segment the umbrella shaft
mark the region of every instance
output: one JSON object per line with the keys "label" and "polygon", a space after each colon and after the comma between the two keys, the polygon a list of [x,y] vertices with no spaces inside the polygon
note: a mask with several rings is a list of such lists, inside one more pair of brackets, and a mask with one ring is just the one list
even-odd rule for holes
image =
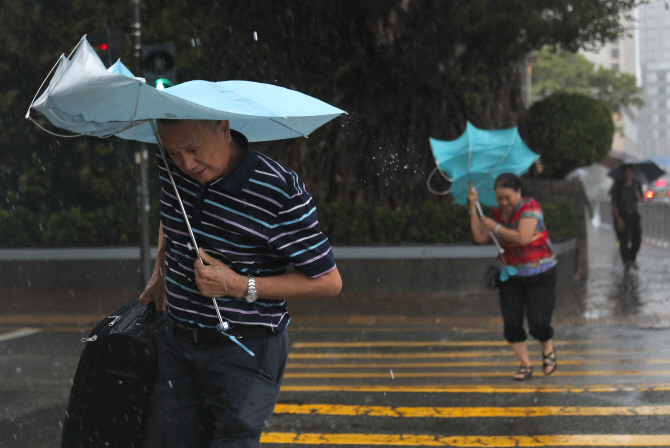
{"label": "umbrella shaft", "polygon": [[158,132],[155,120],[151,120],[150,123],[160,151],[164,161],[167,172],[180,206],[181,211],[192,241],[199,260],[204,264],[203,260],[200,256],[197,243],[189,221],[177,187],[171,172],[168,161],[168,157],[164,148]]}

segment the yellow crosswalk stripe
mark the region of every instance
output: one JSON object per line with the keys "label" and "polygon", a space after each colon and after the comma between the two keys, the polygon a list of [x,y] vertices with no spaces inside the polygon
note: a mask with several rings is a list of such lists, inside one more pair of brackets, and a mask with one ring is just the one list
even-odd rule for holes
{"label": "yellow crosswalk stripe", "polygon": [[312,445],[349,445],[370,446],[374,445],[401,446],[442,446],[465,447],[576,447],[590,446],[607,447],[633,447],[670,446],[670,435],[620,435],[616,434],[570,435],[507,436],[447,436],[396,434],[350,434],[290,433],[269,432],[262,434],[261,443],[303,444]]}
{"label": "yellow crosswalk stripe", "polygon": [[536,417],[559,416],[661,416],[670,415],[670,406],[613,407],[564,407],[552,406],[530,407],[411,407],[367,406],[330,404],[284,404],[280,403],[275,406],[274,414],[304,414],[350,416],[398,417],[411,418],[474,418],[497,417]]}
{"label": "yellow crosswalk stripe", "polygon": [[[512,376],[513,372],[498,372],[482,371],[480,372],[400,372],[386,373],[368,372],[350,373],[346,372],[334,373],[324,373],[320,372],[308,373],[299,373],[287,372],[283,378],[301,378],[305,379],[328,378],[427,378],[433,378],[482,377],[505,377]],[[670,370],[618,370],[570,371],[561,370],[552,374],[553,377],[562,376],[666,376],[670,375]]]}
{"label": "yellow crosswalk stripe", "polygon": [[584,393],[641,392],[670,392],[670,383],[659,383],[657,384],[638,384],[634,386],[622,385],[498,385],[283,385],[281,391],[286,392],[340,392],[397,393],[519,393],[571,393],[580,394]]}
{"label": "yellow crosswalk stripe", "polygon": [[[505,340],[497,340],[495,341],[379,341],[357,342],[297,342],[292,345],[293,348],[328,348],[332,347],[347,348],[362,348],[385,347],[460,347],[483,346],[510,346]],[[577,345],[594,343],[590,340],[557,340],[552,342],[556,345]]]}
{"label": "yellow crosswalk stripe", "polygon": [[[449,362],[393,363],[288,363],[286,368],[295,369],[357,369],[368,368],[372,369],[377,368],[392,369],[415,368],[439,368],[472,367],[507,366],[519,366],[519,361],[475,361],[473,362]],[[611,359],[569,360],[561,359],[559,363],[563,366],[568,365],[600,365],[623,364],[648,364],[652,365],[665,364],[670,364],[670,359]],[[537,362],[532,364],[537,367],[541,367],[541,363]]]}
{"label": "yellow crosswalk stripe", "polygon": [[[504,350],[496,351],[493,350],[489,351],[471,351],[425,352],[379,353],[355,353],[319,352],[289,353],[289,359],[402,359],[459,358],[482,357],[516,357],[515,353],[510,350]],[[605,355],[639,354],[652,351],[651,350],[560,350],[559,356],[583,355],[591,357]],[[660,349],[652,352],[656,353],[664,351]]]}

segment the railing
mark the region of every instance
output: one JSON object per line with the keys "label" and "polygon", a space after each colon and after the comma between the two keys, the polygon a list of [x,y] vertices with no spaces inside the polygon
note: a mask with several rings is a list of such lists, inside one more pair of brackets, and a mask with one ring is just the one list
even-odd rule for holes
{"label": "railing", "polygon": [[[670,248],[670,203],[645,203],[640,205],[640,210],[642,230],[642,235],[644,242],[659,247]],[[610,201],[598,201],[595,206],[592,222],[596,227],[601,227],[610,229],[614,229],[612,210]]]}

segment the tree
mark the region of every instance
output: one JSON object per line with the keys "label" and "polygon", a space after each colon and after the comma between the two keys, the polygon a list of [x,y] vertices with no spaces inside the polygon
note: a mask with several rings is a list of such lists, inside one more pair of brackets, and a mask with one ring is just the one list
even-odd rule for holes
{"label": "tree", "polygon": [[615,128],[611,112],[604,102],[582,94],[559,92],[533,104],[528,111],[520,130],[524,140],[532,150],[539,153],[544,167],[543,175],[552,178],[563,178],[570,172],[576,168],[589,165],[603,159],[610,152]]}
{"label": "tree", "polygon": [[[390,0],[344,0],[337,2],[294,2],[287,0],[251,0],[244,2],[197,2],[160,0],[142,3],[142,39],[146,44],[171,43],[176,46],[178,81],[242,79],[271,83],[303,91],[347,111],[349,115],[324,126],[308,138],[255,146],[298,171],[318,201],[359,199],[392,207],[421,204],[430,196],[423,183],[434,164],[427,138],[453,139],[463,132],[467,120],[486,129],[514,126],[525,110],[520,95],[520,66],[525,67],[527,54],[549,45],[575,50],[614,40],[624,32],[618,18],[631,12],[637,0],[598,2],[591,0]],[[133,179],[124,171],[132,162],[126,153],[115,150],[101,158],[98,167],[93,153],[108,151],[110,142],[92,139],[58,139],[40,131],[22,118],[32,97],[61,53],[73,47],[81,35],[115,25],[124,31],[123,59],[132,68],[129,1],[118,0],[100,3],[83,0],[5,0],[0,13],[0,104],[5,110],[0,126],[0,189],[12,192],[0,208],[26,207],[50,213],[86,200],[87,208],[111,203],[114,199],[99,194],[116,189],[125,202],[133,203]],[[41,189],[25,195],[23,189],[37,186]],[[82,144],[91,157],[81,160]],[[101,188],[91,191],[92,180]]]}
{"label": "tree", "polygon": [[544,93],[565,92],[580,93],[601,100],[606,103],[613,113],[619,113],[621,106],[643,106],[644,102],[641,97],[642,87],[637,86],[635,75],[623,73],[617,73],[613,70],[601,67],[597,68],[581,54],[560,49],[553,49],[549,47],[544,47],[536,54],[533,65],[532,84],[532,92],[534,97],[541,97]]}

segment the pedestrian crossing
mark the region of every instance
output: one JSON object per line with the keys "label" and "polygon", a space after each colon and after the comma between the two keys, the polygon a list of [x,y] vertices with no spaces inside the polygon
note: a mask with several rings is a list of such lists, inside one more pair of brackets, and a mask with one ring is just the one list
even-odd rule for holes
{"label": "pedestrian crossing", "polygon": [[582,338],[574,334],[555,340],[560,368],[551,376],[542,375],[538,344],[529,341],[529,350],[534,354],[535,378],[524,382],[514,382],[511,377],[519,364],[507,344],[483,329],[443,332],[424,330],[416,333],[376,333],[354,328],[349,332],[300,331],[291,335],[297,339],[292,345],[281,394],[272,419],[261,440],[264,445],[274,448],[298,445],[351,446],[573,447],[670,446],[670,351],[661,345],[652,347],[643,339],[613,340],[606,334],[590,335],[588,329],[582,329]]}

